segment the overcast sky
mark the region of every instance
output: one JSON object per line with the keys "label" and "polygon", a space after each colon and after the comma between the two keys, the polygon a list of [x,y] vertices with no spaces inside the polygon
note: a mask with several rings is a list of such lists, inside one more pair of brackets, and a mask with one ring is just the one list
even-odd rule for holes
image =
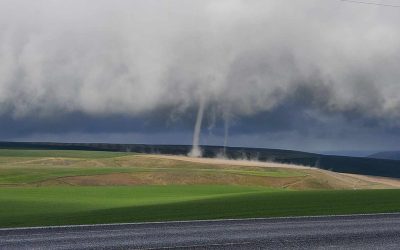
{"label": "overcast sky", "polygon": [[[197,111],[200,102],[204,101],[205,109],[201,140],[203,144],[223,144],[225,127],[229,128],[228,145],[296,149],[316,151],[329,150],[400,150],[400,8],[358,4],[336,0],[164,0],[34,0],[0,0],[0,140],[190,144]],[[398,4],[396,0],[370,0],[377,3]]]}

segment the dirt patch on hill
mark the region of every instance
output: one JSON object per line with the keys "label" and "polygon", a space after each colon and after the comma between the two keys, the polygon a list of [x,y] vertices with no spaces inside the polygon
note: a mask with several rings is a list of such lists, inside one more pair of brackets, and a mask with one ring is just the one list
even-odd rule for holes
{"label": "dirt patch on hill", "polygon": [[379,183],[385,185],[390,186],[394,188],[400,188],[400,180],[398,179],[382,177],[370,176],[361,175],[353,174],[341,174],[342,176],[346,176],[352,178],[354,178],[358,180],[363,180],[372,183]]}
{"label": "dirt patch on hill", "polygon": [[207,164],[229,166],[241,166],[252,167],[273,168],[288,169],[301,170],[309,175],[307,178],[303,178],[298,182],[287,186],[296,189],[309,189],[315,188],[319,189],[323,187],[329,187],[329,189],[371,189],[394,188],[400,188],[400,179],[388,178],[351,174],[339,173],[321,169],[311,167],[287,164],[268,162],[223,159],[205,158],[196,158],[184,156],[160,155],[141,155],[140,157],[158,159],[167,159],[171,160],[192,162],[202,164]]}
{"label": "dirt patch on hill", "polygon": [[301,169],[301,170],[312,169],[311,167],[287,164],[268,162],[253,161],[239,160],[234,160],[215,158],[199,158],[183,156],[165,155],[140,155],[140,157],[156,159],[165,159],[179,161],[186,161],[195,163],[206,164],[219,165],[238,166],[257,167],[278,168]]}

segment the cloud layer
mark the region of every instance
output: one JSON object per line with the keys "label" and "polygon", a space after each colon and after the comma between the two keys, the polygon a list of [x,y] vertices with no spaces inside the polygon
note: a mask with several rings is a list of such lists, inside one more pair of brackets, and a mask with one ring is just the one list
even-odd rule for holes
{"label": "cloud layer", "polygon": [[[285,0],[249,1],[229,0],[195,1],[173,0],[169,1],[49,0],[2,0],[0,6],[0,116],[23,120],[33,116],[45,120],[63,114],[81,114],[92,117],[106,117],[119,115],[133,119],[156,116],[169,121],[182,120],[195,112],[202,97],[206,103],[206,112],[211,128],[216,120],[228,119],[237,124],[247,119],[258,125],[248,132],[261,131],[266,132],[281,115],[294,122],[301,115],[301,124],[291,124],[287,130],[300,130],[309,122],[325,124],[336,123],[342,119],[365,127],[372,126],[395,130],[400,127],[400,33],[398,27],[400,17],[398,9],[353,4],[332,0]],[[236,133],[244,133],[246,126],[242,127]],[[339,117],[333,123],[332,117]]]}

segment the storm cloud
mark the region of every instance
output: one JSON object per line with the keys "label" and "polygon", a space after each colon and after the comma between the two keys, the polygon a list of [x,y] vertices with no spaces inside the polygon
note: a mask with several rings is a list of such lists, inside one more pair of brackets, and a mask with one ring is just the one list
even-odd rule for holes
{"label": "storm cloud", "polygon": [[[328,141],[342,132],[364,138],[366,134],[398,136],[400,128],[400,54],[399,9],[375,6],[367,6],[333,0],[289,0],[244,1],[234,0],[191,1],[177,0],[166,1],[52,0],[1,0],[0,5],[0,115],[4,127],[9,127],[3,138],[18,138],[40,133],[84,132],[101,133],[146,133],[175,131],[182,126],[189,131],[201,100],[205,101],[205,116],[210,132],[207,136],[223,134],[222,120],[230,120],[231,132],[236,137],[266,135],[260,138],[274,138],[280,133],[286,133],[284,140],[290,145],[290,136],[308,135]],[[57,121],[58,129],[46,127],[47,121]],[[91,130],[84,124],[93,124],[102,123]],[[24,134],[17,131],[21,126],[26,126]],[[59,122],[70,117],[76,122]],[[392,147],[397,145],[382,143],[381,147]]]}

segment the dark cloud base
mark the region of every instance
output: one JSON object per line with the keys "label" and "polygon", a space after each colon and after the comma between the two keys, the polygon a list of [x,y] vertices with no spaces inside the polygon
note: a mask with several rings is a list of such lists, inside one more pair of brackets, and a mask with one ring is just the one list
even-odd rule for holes
{"label": "dark cloud base", "polygon": [[[324,113],[312,106],[307,102],[309,94],[301,95],[297,93],[296,97],[291,97],[284,101],[278,106],[270,110],[246,117],[232,118],[229,123],[229,133],[228,144],[234,146],[286,148],[309,151],[329,151],[348,150],[352,151],[363,150],[394,150],[400,148],[400,139],[400,129],[388,126],[380,121],[360,116],[355,112],[351,115],[344,115],[340,113]],[[47,117],[26,116],[21,118],[15,118],[10,115],[3,115],[0,119],[0,140],[33,140],[37,141],[98,142],[128,143],[173,144],[190,144],[196,111],[196,109],[179,115],[178,119],[172,118],[170,113],[164,110],[134,117],[123,115],[96,116],[79,113],[70,113]],[[223,120],[219,117],[215,118],[212,109],[207,109],[202,132],[202,144],[222,145],[225,131]]]}

